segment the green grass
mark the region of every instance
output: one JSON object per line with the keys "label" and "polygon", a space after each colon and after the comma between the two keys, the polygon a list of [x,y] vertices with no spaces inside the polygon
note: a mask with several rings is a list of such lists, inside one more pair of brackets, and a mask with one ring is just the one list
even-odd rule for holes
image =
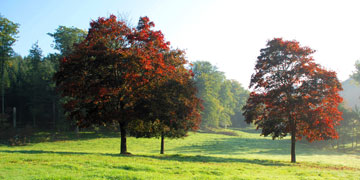
{"label": "green grass", "polygon": [[[328,150],[318,150],[311,147],[307,144],[297,143],[297,164],[290,163],[290,143],[289,139],[273,140],[259,136],[259,132],[252,130],[235,131],[239,136],[231,136],[220,134],[198,133],[191,133],[188,137],[181,139],[166,139],[165,150],[166,155],[159,155],[160,139],[128,138],[128,151],[134,155],[119,155],[120,147],[120,139],[117,133],[82,133],[78,136],[71,134],[57,134],[56,137],[47,133],[42,133],[33,138],[35,142],[40,140],[49,142],[34,143],[24,146],[17,146],[13,147],[0,145],[0,179],[157,179],[260,179],[360,179],[360,154],[346,154]],[[57,141],[52,139],[62,139]]]}

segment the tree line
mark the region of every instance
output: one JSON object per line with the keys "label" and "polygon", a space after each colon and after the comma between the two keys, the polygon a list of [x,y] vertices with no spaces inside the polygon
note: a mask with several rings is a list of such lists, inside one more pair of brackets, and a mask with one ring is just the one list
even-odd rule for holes
{"label": "tree line", "polygon": [[[185,136],[187,131],[205,127],[216,127],[240,126],[242,121],[241,108],[245,101],[248,92],[236,80],[227,80],[223,72],[218,71],[216,67],[205,61],[199,61],[185,68],[187,62],[184,51],[170,48],[169,43],[165,41],[161,31],[155,31],[151,29],[155,24],[146,17],[141,18],[136,28],[127,27],[126,23],[113,16],[91,22],[89,32],[73,27],[59,26],[54,33],[47,34],[55,39],[53,46],[60,53],[52,53],[44,56],[41,49],[36,41],[29,51],[29,55],[23,57],[15,53],[11,48],[16,39],[18,25],[2,17],[1,27],[8,27],[12,25],[12,33],[7,34],[12,38],[12,44],[2,45],[8,48],[6,57],[2,55],[3,69],[3,104],[4,112],[0,123],[3,130],[12,127],[22,128],[27,127],[42,130],[71,130],[77,127],[88,128],[97,125],[114,127],[122,132],[122,153],[126,153],[126,133],[138,137],[160,137],[163,145],[164,137],[176,138]],[[16,107],[16,121],[13,125],[13,107]],[[207,116],[214,109],[217,113]],[[200,125],[200,113],[204,117]],[[211,96],[205,94],[211,92]],[[121,33],[122,39],[118,38]]]}
{"label": "tree line", "polygon": [[203,101],[204,110],[202,112],[202,124],[201,124],[203,128],[218,128],[220,127],[224,128],[232,126],[233,127],[242,127],[246,126],[242,112],[241,108],[244,106],[248,97],[249,93],[240,83],[235,80],[231,80],[227,79],[223,72],[219,71],[217,67],[206,61],[198,61],[193,63],[192,70],[194,74],[194,80],[198,89],[198,95]]}
{"label": "tree line", "polygon": [[[59,59],[65,56],[71,51],[73,44],[81,41],[85,38],[86,32],[77,28],[60,26],[53,34],[49,33],[54,39],[55,44],[54,48],[61,53],[52,53],[44,56],[42,51],[37,42],[35,42],[29,51],[28,55],[23,57],[17,54],[13,51],[12,46],[15,42],[17,35],[19,25],[14,23],[3,17],[0,17],[0,25],[1,29],[9,28],[1,34],[1,41],[6,43],[1,44],[1,61],[3,68],[1,68],[2,79],[1,83],[2,91],[2,109],[4,110],[1,116],[0,125],[1,129],[6,129],[10,127],[15,127],[19,128],[30,127],[41,130],[53,129],[54,130],[68,130],[74,127],[74,122],[65,121],[65,117],[62,105],[63,99],[56,90],[55,83],[53,80],[54,73],[59,70]],[[13,118],[14,114],[16,117],[16,122],[13,122]],[[14,106],[16,112],[14,113]]]}

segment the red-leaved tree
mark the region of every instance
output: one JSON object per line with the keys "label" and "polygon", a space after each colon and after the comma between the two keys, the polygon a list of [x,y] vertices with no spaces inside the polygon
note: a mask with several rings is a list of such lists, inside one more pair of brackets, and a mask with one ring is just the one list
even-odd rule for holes
{"label": "red-leaved tree", "polygon": [[201,119],[200,112],[202,108],[201,100],[196,96],[197,92],[192,71],[185,68],[183,63],[187,62],[185,59],[185,55],[184,51],[178,50],[171,50],[170,52],[165,54],[165,58],[175,66],[175,70],[168,74],[168,80],[161,82],[148,93],[151,97],[144,99],[143,106],[141,106],[144,117],[133,123],[130,125],[134,128],[133,135],[137,137],[161,137],[161,144],[160,153],[164,155],[165,144],[164,137],[173,138],[178,138],[186,136],[188,131],[199,129]]}
{"label": "red-leaved tree", "polygon": [[121,135],[121,154],[127,154],[126,137],[129,123],[141,117],[142,112],[138,110],[143,100],[150,97],[149,90],[168,78],[168,75],[175,71],[174,63],[164,58],[164,54],[170,50],[168,42],[165,42],[163,34],[159,31],[153,31],[154,24],[146,17],[140,18],[137,28],[130,29],[124,22],[120,21],[113,15],[108,18],[100,18],[90,23],[90,28],[86,39],[79,44],[75,45],[74,51],[60,62],[60,66],[59,70],[54,77],[58,88],[66,100],[64,107],[69,119],[75,120],[80,127],[87,127],[91,125],[103,125],[107,123],[114,123],[119,124]]}
{"label": "red-leaved tree", "polygon": [[296,162],[295,153],[295,142],[304,137],[311,142],[315,140],[325,140],[338,137],[335,127],[342,120],[341,113],[338,109],[338,105],[343,101],[339,94],[342,89],[335,72],[327,70],[315,63],[311,55],[315,51],[307,47],[301,47],[297,41],[285,41],[280,38],[275,38],[267,43],[267,47],[261,50],[255,66],[255,72],[251,78],[251,82],[249,87],[252,91],[246,105],[243,108],[246,123],[254,123],[257,127],[262,129],[262,135],[266,136],[271,135],[274,139],[277,137],[283,137],[290,133],[291,135],[291,162]]}

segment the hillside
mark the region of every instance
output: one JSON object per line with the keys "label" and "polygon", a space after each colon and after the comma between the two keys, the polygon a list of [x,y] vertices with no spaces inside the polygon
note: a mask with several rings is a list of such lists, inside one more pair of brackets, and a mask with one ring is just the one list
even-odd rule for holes
{"label": "hillside", "polygon": [[342,81],[343,91],[340,92],[340,95],[344,98],[344,102],[346,102],[350,107],[354,108],[356,104],[359,108],[360,106],[360,85],[355,84],[357,83],[352,79],[349,79],[343,82]]}
{"label": "hillside", "polygon": [[298,163],[290,164],[290,139],[275,140],[259,136],[259,132],[252,129],[235,130],[238,136],[230,136],[218,134],[200,133],[192,133],[184,139],[166,139],[165,155],[159,155],[160,139],[128,138],[128,149],[134,155],[119,155],[119,138],[117,133],[107,134],[88,132],[81,133],[78,137],[73,134],[55,134],[60,140],[52,141],[53,135],[46,133],[37,134],[40,137],[49,142],[35,143],[25,146],[10,147],[0,144],[0,179],[138,179],[231,179],[355,179],[360,178],[360,154],[347,154],[331,151],[314,149],[307,144],[297,143],[297,157]]}

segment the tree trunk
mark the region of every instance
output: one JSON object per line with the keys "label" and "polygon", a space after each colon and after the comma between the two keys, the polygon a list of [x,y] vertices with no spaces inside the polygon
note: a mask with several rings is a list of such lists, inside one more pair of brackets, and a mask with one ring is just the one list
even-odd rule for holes
{"label": "tree trunk", "polygon": [[4,86],[5,86],[4,81],[4,69],[5,59],[3,56],[3,59],[1,63],[1,77],[2,75],[1,80],[1,87],[2,85],[1,89],[2,103],[2,114],[4,114],[5,110],[4,112],[5,108],[5,101],[4,97],[5,93]]}
{"label": "tree trunk", "polygon": [[355,128],[353,124],[352,133],[352,149],[354,149],[355,133]]}
{"label": "tree trunk", "polygon": [[16,128],[17,123],[16,122],[16,107],[13,107],[13,128]]}
{"label": "tree trunk", "polygon": [[52,113],[53,125],[53,129],[56,129],[56,110],[55,99],[53,99],[52,108]]}
{"label": "tree trunk", "polygon": [[36,123],[36,119],[34,113],[32,114],[33,122],[33,126],[35,129]]}
{"label": "tree trunk", "polygon": [[161,136],[161,147],[160,154],[164,154],[164,133],[162,133]]}
{"label": "tree trunk", "polygon": [[119,123],[120,125],[121,141],[120,150],[120,154],[128,154],[127,150],[126,141],[126,124],[124,123]]}
{"label": "tree trunk", "polygon": [[78,136],[79,130],[79,126],[77,124],[75,128],[75,132]]}
{"label": "tree trunk", "polygon": [[295,145],[296,142],[295,135],[293,132],[291,135],[291,162],[294,163],[296,162]]}
{"label": "tree trunk", "polygon": [[296,163],[295,145],[296,141],[296,124],[294,119],[292,118],[290,118],[290,122],[291,134],[291,163]]}

